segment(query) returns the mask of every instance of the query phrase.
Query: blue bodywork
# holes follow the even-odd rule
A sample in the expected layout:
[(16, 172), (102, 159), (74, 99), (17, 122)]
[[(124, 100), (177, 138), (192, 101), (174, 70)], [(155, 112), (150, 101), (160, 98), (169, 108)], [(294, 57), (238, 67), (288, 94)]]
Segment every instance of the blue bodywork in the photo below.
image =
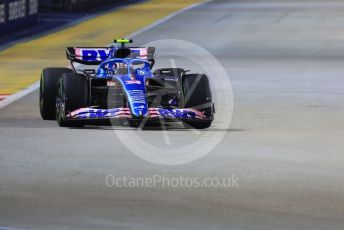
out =
[[(120, 82), (126, 94), (133, 117), (145, 117), (148, 113), (148, 105), (146, 95), (146, 90), (145, 83), (147, 78), (152, 78), (153, 76), (150, 69), (150, 62), (140, 59), (130, 59), (114, 58), (103, 62), (100, 65), (97, 72), (96, 77), (101, 78), (105, 78), (109, 80), (116, 80)], [(140, 65), (140, 67), (136, 69), (135, 65)]]
[(75, 57), (80, 61), (88, 63), (101, 61), (93, 77), (100, 79), (105, 79), (109, 82), (115, 82), (120, 84), (127, 99), (129, 108), (125, 107), (105, 109), (90, 107), (84, 108), (80, 108), (74, 111), (71, 111), (65, 116), (69, 119), (114, 119), (118, 118), (135, 119), (141, 119), (145, 118), (154, 119), (163, 119), (192, 120), (207, 119), (203, 112), (190, 108), (176, 108), (177, 103), (173, 100), (168, 108), (158, 107), (148, 108), (148, 104), (146, 84), (148, 78), (155, 78), (151, 71), (152, 63), (147, 61), (148, 53), (146, 48), (130, 48), (130, 56), (133, 58), (115, 58), (119, 49), (115, 47), (110, 48), (74, 48)]

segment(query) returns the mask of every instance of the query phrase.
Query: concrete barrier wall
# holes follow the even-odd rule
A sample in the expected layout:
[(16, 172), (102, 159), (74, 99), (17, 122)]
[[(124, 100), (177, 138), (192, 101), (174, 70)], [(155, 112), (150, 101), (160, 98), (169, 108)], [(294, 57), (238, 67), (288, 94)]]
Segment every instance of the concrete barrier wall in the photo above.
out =
[(34, 24), (37, 22), (39, 2), (39, 0), (0, 0), (0, 35), (5, 34), (11, 31), (17, 30)]

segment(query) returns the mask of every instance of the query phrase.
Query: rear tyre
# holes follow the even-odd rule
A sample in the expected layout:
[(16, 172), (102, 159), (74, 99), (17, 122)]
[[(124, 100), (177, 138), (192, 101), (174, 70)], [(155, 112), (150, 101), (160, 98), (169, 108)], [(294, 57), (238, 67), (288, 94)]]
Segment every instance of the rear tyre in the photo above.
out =
[(160, 69), (156, 69), (154, 72), (154, 75), (159, 77), (169, 77), (173, 76), (178, 78), (180, 79), (185, 74), (185, 70), (180, 68), (164, 68)]
[(87, 107), (88, 91), (88, 81), (83, 75), (79, 74), (71, 73), (63, 74), (62, 78), (58, 81), (58, 87), (56, 99), (56, 119), (59, 126), (64, 127), (80, 127), (84, 125), (83, 121), (73, 120), (68, 120), (67, 115), (72, 112), (78, 109)]
[[(185, 100), (184, 104), (184, 108), (193, 108), (204, 113), (207, 118), (213, 118), (213, 107), (212, 96), (208, 78), (206, 75), (198, 74), (189, 74), (183, 76), (182, 80), (182, 84), (184, 95)], [(185, 128), (205, 129), (211, 126), (212, 121), (206, 120), (208, 121), (199, 120), (201, 121), (182, 121)]]
[(42, 71), (41, 75), (40, 84), (39, 104), (40, 106), (40, 113), (43, 120), (55, 120), (55, 103), (57, 91), (57, 85), (58, 81), (64, 73), (70, 73), (74, 72), (70, 69), (66, 68), (47, 68)]

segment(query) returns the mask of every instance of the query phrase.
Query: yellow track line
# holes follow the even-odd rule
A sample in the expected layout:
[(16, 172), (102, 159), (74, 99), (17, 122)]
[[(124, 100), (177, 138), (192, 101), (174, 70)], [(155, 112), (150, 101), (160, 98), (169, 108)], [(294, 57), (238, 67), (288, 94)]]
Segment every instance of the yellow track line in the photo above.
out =
[(65, 47), (72, 46), (99, 46), (108, 44), (116, 37), (123, 37), (151, 24), (158, 20), (167, 16), (190, 5), (201, 2), (201, 0), (150, 0), (148, 2), (132, 5), (94, 18), (54, 33), (26, 42), (18, 44), (1, 52), (0, 53), (0, 94), (13, 94), (23, 89), (39, 80), (41, 70), (46, 67), (57, 66), (66, 66)]

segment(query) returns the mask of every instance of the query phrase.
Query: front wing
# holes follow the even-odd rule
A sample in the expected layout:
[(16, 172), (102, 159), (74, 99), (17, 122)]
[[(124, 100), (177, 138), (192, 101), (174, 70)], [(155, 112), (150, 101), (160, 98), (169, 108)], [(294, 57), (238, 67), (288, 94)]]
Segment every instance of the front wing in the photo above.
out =
[(91, 120), (114, 119), (142, 119), (159, 120), (163, 119), (164, 120), (202, 120), (206, 121), (207, 120), (213, 120), (213, 118), (205, 116), (203, 112), (190, 108), (177, 109), (155, 108), (149, 108), (146, 116), (141, 118), (137, 118), (133, 117), (131, 113), (129, 108), (120, 108), (106, 109), (84, 108), (80, 108), (66, 115), (66, 119), (71, 120)]

